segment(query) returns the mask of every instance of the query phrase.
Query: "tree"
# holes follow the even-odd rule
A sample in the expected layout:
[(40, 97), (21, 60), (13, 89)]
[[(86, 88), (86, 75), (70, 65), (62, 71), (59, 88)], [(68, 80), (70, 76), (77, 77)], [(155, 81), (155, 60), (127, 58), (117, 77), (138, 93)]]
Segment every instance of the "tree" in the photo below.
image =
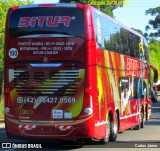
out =
[(95, 7), (105, 13), (112, 17), (113, 17), (113, 10), (118, 7), (120, 6), (124, 6), (123, 5), (125, 2), (125, 0), (72, 0), (74, 1), (70, 0), (59, 0), (61, 4), (62, 3), (74, 3), (72, 2), (78, 3), (82, 3), (89, 4)]
[[(159, 52), (160, 48), (160, 42), (157, 40), (150, 42), (148, 46), (149, 50), (150, 58), (150, 63), (156, 67), (158, 71), (159, 73), (160, 71), (160, 66), (159, 62), (160, 58), (160, 50)], [(160, 80), (160, 77), (159, 78)]]
[(10, 7), (21, 5), (34, 3), (32, 1), (28, 0), (0, 0), (0, 84), (2, 83), (3, 79), (3, 69), (4, 65), (3, 62), (4, 46), (4, 39), (5, 29), (6, 15), (9, 8)]
[(143, 33), (140, 29), (136, 29), (132, 28), (134, 30), (142, 35), (143, 35)]
[(153, 41), (157, 38), (160, 37), (160, 6), (155, 8), (151, 8), (147, 10), (146, 11), (146, 15), (151, 14), (149, 15), (155, 16), (155, 18), (150, 20), (149, 21), (148, 23), (150, 24), (146, 26), (146, 31), (151, 30), (153, 30), (153, 32), (149, 33), (151, 34), (145, 33), (145, 37), (152, 41)]

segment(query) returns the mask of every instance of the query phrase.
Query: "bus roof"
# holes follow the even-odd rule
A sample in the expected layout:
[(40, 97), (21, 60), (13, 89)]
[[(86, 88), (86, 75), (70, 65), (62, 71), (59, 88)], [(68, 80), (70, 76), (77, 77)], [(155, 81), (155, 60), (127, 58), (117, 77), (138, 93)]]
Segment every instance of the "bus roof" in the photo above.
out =
[(109, 20), (119, 25), (127, 30), (140, 37), (144, 37), (141, 34), (134, 30), (128, 27), (115, 19), (114, 19), (101, 11), (88, 4), (82, 4), (76, 3), (78, 4), (64, 3), (45, 3), (41, 4), (36, 4), (28, 5), (18, 6), (12, 7), (12, 10), (27, 8), (32, 8), (36, 7), (34, 8), (41, 7), (63, 7), (74, 8), (72, 7), (83, 8), (85, 6), (87, 6), (92, 7), (95, 12), (105, 17)]
[(143, 37), (141, 34), (134, 30), (123, 24), (115, 19), (114, 19), (108, 15), (97, 9), (91, 6), (94, 10), (96, 12), (101, 15), (105, 17), (109, 20), (117, 24), (131, 32), (136, 35), (140, 37)]
[(42, 7), (70, 7), (68, 8), (75, 7), (80, 7), (80, 5), (83, 6), (82, 4), (76, 4), (62, 3), (45, 3), (41, 4), (35, 4), (29, 5), (15, 6), (11, 8), (15, 8), (20, 9), (27, 8)]

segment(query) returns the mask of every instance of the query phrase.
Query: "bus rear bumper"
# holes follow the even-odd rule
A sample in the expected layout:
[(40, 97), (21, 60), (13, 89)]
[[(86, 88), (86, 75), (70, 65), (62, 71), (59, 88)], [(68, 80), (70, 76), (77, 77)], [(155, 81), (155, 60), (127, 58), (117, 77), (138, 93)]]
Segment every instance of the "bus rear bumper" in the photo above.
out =
[(66, 123), (65, 125), (61, 123), (59, 124), (48, 124), (50, 125), (44, 124), (36, 124), (32, 123), (32, 124), (27, 123), (13, 122), (13, 120), (6, 120), (6, 132), (9, 137), (20, 137), (24, 139), (32, 139), (32, 138), (40, 139), (40, 140), (45, 138), (49, 139), (58, 140), (67, 140), (72, 141), (83, 140), (87, 140), (91, 138), (93, 138), (93, 130), (94, 126), (91, 124), (94, 124), (90, 121), (92, 121), (91, 118), (82, 123), (76, 124), (71, 123), (73, 124)]

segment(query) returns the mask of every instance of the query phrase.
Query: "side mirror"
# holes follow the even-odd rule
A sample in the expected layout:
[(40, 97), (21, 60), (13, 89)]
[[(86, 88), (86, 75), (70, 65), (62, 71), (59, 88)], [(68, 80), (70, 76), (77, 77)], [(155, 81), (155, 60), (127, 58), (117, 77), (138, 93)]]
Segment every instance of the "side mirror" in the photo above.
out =
[(158, 71), (155, 66), (151, 65), (150, 63), (149, 66), (153, 71), (154, 73), (154, 82), (155, 84), (158, 80)]

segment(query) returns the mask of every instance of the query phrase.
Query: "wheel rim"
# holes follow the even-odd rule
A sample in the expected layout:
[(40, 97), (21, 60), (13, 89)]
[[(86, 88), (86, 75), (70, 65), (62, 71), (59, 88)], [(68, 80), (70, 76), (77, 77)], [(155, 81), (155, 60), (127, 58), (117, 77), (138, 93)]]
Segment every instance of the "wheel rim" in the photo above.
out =
[(141, 128), (145, 127), (144, 126), (144, 115), (145, 114), (141, 113), (141, 120), (140, 118), (141, 122)]
[(113, 130), (114, 134), (117, 134), (118, 130), (117, 120), (116, 123), (113, 124)]
[(108, 119), (108, 124), (105, 126), (107, 126), (106, 131), (106, 140), (108, 143), (110, 135), (111, 131), (110, 133), (111, 127), (110, 119)]

